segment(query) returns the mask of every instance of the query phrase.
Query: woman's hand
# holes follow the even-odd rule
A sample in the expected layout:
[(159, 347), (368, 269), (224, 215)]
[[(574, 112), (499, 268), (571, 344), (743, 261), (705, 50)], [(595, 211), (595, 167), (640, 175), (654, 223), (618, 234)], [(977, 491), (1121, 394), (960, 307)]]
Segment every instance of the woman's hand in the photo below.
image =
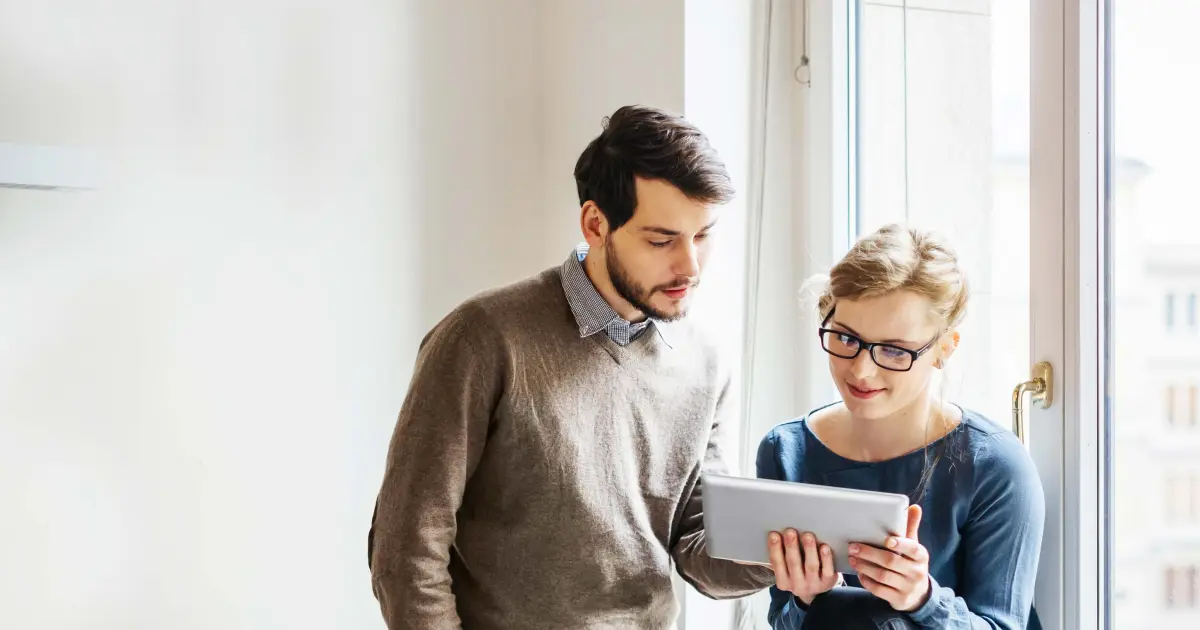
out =
[(775, 574), (777, 588), (792, 593), (806, 605), (811, 604), (814, 597), (830, 590), (841, 582), (841, 574), (834, 571), (834, 561), (831, 547), (821, 543), (818, 550), (818, 542), (812, 533), (804, 533), (801, 537), (795, 529), (789, 529), (782, 535), (775, 531), (769, 534), (768, 546), (770, 565)]
[(918, 542), (918, 530), (922, 513), (919, 505), (911, 505), (908, 510), (907, 537), (892, 537), (887, 540), (887, 549), (880, 549), (866, 545), (850, 544), (850, 563), (858, 573), (859, 579), (865, 589), (888, 602), (897, 611), (912, 612), (924, 605), (930, 596), (929, 555), (925, 547)]

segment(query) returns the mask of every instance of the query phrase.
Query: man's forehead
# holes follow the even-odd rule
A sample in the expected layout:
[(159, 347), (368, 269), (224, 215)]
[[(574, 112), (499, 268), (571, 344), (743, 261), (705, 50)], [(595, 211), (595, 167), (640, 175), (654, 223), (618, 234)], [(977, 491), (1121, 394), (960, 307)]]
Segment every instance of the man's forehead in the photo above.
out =
[(639, 200), (629, 224), (635, 230), (655, 228), (664, 228), (668, 230), (680, 232), (699, 231), (714, 225), (720, 217), (720, 206), (692, 200), (685, 198), (681, 201), (673, 200), (665, 203), (660, 200)]

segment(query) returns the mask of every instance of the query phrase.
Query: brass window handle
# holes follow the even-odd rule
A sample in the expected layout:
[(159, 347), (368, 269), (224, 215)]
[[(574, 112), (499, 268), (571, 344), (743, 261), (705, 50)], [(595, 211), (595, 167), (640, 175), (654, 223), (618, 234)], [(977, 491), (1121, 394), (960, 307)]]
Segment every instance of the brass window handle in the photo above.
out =
[(1053, 370), (1050, 363), (1042, 361), (1033, 366), (1030, 380), (1020, 383), (1014, 388), (1012, 396), (1012, 429), (1015, 434), (1022, 444), (1026, 444), (1027, 436), (1026, 418), (1022, 408), (1024, 392), (1031, 392), (1031, 401), (1036, 404), (1040, 404), (1043, 409), (1049, 408), (1053, 401)]

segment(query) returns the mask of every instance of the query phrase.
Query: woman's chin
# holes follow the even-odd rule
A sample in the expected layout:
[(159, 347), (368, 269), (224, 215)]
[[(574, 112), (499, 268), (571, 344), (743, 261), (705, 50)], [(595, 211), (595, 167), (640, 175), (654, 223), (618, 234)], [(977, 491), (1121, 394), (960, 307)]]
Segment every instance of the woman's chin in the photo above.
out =
[(886, 398), (886, 393), (882, 393), (871, 398), (863, 399), (848, 393), (843, 396), (843, 402), (852, 415), (864, 419), (872, 419), (886, 417), (889, 413), (890, 406)]

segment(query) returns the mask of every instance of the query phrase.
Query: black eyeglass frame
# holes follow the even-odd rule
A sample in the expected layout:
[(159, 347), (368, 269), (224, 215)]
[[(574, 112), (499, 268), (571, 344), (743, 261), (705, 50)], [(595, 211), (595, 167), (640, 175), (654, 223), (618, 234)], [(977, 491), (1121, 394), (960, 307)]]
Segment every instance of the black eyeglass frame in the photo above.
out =
[[(905, 372), (910, 371), (918, 359), (933, 348), (937, 340), (941, 337), (941, 332), (923, 347), (917, 350), (912, 350), (891, 344), (883, 343), (874, 343), (868, 342), (855, 335), (848, 332), (825, 327), (833, 317), (835, 309), (831, 309), (829, 313), (825, 318), (818, 330), (820, 344), (823, 350), (832, 356), (844, 359), (854, 359), (865, 349), (875, 364), (883, 369), (896, 372)], [(874, 349), (878, 347), (897, 350), (910, 355), (911, 360), (907, 368), (902, 369), (883, 365), (874, 354)], [(828, 332), (841, 336), (847, 337), (856, 341), (858, 345), (854, 354), (849, 356), (835, 353), (827, 348), (825, 336)]]

